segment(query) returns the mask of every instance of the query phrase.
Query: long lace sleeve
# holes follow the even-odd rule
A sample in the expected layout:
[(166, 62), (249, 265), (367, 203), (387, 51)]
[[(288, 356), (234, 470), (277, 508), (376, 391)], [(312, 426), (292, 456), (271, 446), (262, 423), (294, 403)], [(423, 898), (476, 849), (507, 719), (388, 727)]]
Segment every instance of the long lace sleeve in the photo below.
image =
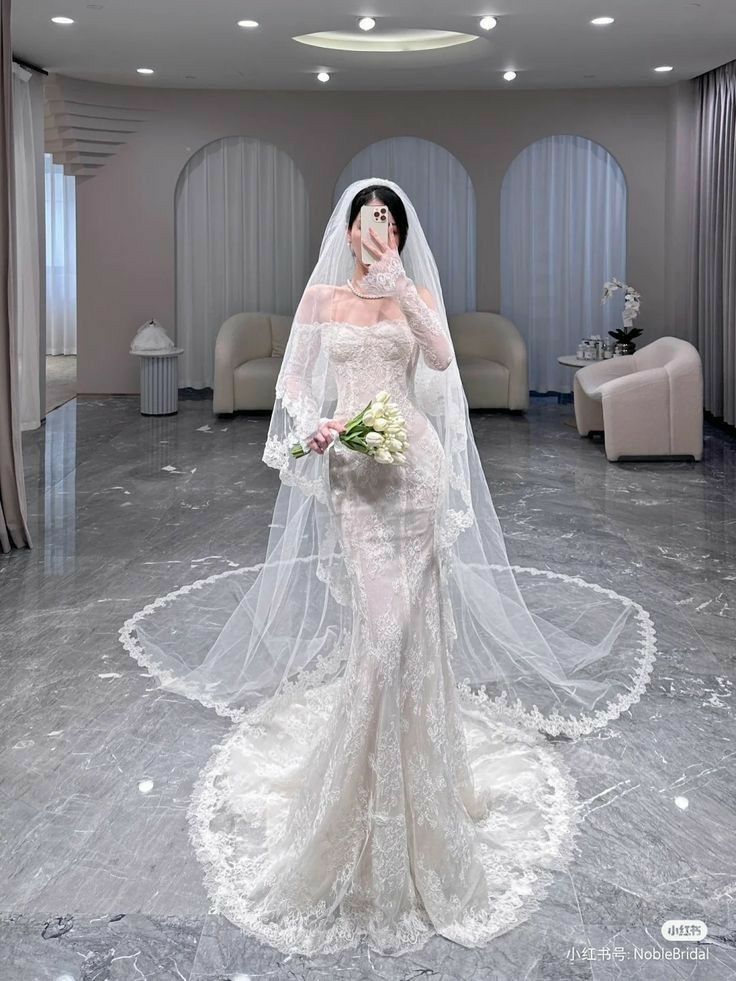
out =
[(453, 359), (453, 354), (451, 342), (443, 329), (437, 312), (420, 295), (413, 281), (407, 277), (400, 258), (397, 253), (386, 252), (381, 259), (373, 263), (369, 271), (363, 278), (361, 286), (375, 292), (394, 295), (422, 352), (426, 365), (439, 371), (445, 370)]
[(296, 436), (300, 440), (305, 439), (315, 430), (320, 418), (319, 407), (311, 386), (312, 370), (320, 349), (319, 325), (312, 324), (294, 323), (292, 330), (293, 335), (291, 348), (276, 386), (276, 393), (291, 418)]
[(423, 300), (412, 280), (405, 277), (397, 285), (396, 297), (409, 326), (421, 349), (426, 365), (441, 372), (446, 369), (453, 359), (451, 342), (443, 330), (437, 312)]
[(293, 457), (289, 449), (297, 443), (305, 441), (317, 428), (324, 409), (324, 386), (320, 380), (322, 369), (316, 365), (322, 348), (322, 306), (325, 288), (313, 286), (306, 290), (293, 320), (275, 387), (275, 400), (262, 460), (269, 465), (279, 469), (283, 480), (293, 474), (292, 484), (298, 482), (307, 476), (308, 464)]

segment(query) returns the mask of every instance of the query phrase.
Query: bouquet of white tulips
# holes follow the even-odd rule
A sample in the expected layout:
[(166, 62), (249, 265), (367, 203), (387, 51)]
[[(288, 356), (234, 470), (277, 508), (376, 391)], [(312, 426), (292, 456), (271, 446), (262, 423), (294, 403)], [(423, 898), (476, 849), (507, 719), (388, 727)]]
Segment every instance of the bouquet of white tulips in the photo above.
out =
[[(405, 450), (408, 445), (406, 423), (399, 411), (398, 405), (392, 401), (389, 392), (381, 390), (366, 407), (347, 423), (343, 432), (337, 435), (341, 442), (350, 448), (370, 456), (380, 463), (389, 464), (406, 462)], [(293, 456), (298, 458), (311, 451), (298, 443), (289, 450)]]

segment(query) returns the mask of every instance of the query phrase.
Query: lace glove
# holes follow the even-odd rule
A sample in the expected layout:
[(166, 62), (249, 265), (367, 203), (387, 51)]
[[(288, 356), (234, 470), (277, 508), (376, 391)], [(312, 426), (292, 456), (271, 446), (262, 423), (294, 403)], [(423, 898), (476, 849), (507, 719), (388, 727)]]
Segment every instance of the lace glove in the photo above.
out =
[(453, 359), (452, 346), (442, 327), (438, 314), (420, 296), (414, 283), (406, 274), (398, 252), (388, 248), (379, 259), (371, 264), (370, 271), (361, 279), (360, 290), (377, 295), (384, 294), (394, 296), (399, 304), (411, 330), (422, 351), (425, 363), (435, 370), (445, 370)]

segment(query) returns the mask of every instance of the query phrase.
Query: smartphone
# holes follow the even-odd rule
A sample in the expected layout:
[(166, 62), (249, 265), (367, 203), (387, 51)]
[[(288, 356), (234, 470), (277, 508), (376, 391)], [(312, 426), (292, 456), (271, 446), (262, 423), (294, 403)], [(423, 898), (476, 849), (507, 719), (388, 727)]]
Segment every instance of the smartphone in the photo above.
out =
[(381, 204), (365, 205), (361, 207), (361, 260), (365, 265), (369, 265), (377, 258), (365, 248), (365, 242), (373, 243), (373, 239), (368, 230), (373, 227), (378, 240), (388, 246), (389, 214), (388, 206)]

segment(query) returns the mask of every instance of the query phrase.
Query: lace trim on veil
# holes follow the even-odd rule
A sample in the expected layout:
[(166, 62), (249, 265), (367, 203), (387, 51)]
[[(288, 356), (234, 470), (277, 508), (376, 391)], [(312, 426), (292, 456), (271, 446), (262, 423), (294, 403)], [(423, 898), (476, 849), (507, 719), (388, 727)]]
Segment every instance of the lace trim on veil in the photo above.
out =
[[(557, 713), (542, 714), (536, 705), (526, 710), (520, 700), (509, 704), (506, 692), (492, 699), (483, 688), (474, 688), (464, 679), (456, 683), (460, 694), (472, 700), (475, 705), (491, 712), (494, 718), (502, 718), (530, 730), (576, 738), (602, 728), (640, 701), (650, 680), (656, 657), (656, 632), (651, 616), (640, 604), (610, 589), (574, 576), (536, 568), (513, 565), (508, 567), (515, 573), (543, 576), (568, 582), (606, 595), (634, 608), (640, 640), (637, 655), (634, 660), (635, 670), (630, 676), (632, 686), (609, 702), (604, 710), (577, 716), (563, 716)], [(171, 672), (166, 670), (145, 652), (136, 635), (136, 624), (180, 597), (221, 579), (260, 570), (265, 563), (221, 572), (183, 586), (155, 600), (131, 616), (119, 630), (119, 639), (126, 651), (165, 687), (211, 708), (220, 716), (239, 722), (248, 717), (254, 722), (273, 709), (280, 699), (311, 688), (334, 676), (347, 656), (348, 637), (330, 653), (317, 656), (291, 680), (283, 683), (278, 693), (251, 709), (236, 708), (193, 687), (189, 687)], [(507, 567), (491, 565), (495, 569), (502, 571)]]

